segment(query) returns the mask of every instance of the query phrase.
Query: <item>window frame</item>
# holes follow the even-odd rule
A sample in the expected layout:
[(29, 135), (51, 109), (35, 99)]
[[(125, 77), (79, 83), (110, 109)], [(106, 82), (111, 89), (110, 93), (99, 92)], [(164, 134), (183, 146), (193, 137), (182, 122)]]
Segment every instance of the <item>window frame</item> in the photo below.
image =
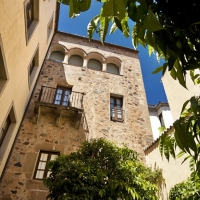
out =
[(53, 22), (54, 16), (54, 11), (48, 23), (47, 28), (47, 43), (53, 30), (54, 20)]
[(28, 79), (29, 89), (31, 88), (33, 81), (38, 70), (39, 66), (39, 45), (38, 45), (29, 64), (28, 69)]
[(1, 36), (1, 33), (0, 36), (0, 97), (5, 87), (8, 82), (9, 78), (8, 73), (6, 62), (5, 55), (4, 51), (3, 44)]
[[(8, 110), (7, 114), (4, 119), (0, 127), (0, 133), (3, 129), (5, 129), (4, 132), (1, 138), (0, 139), (0, 150), (1, 148), (5, 150), (7, 147), (7, 145), (12, 135), (16, 122), (17, 122), (16, 117), (13, 101), (9, 109)], [(9, 120), (8, 125), (4, 128), (5, 124), (7, 120)], [(2, 156), (3, 150), (0, 154), (0, 158), (2, 158), (3, 154)]]
[(0, 130), (0, 133), (1, 133), (2, 130), (2, 135), (0, 134), (0, 149), (2, 145), (6, 135), (10, 126), (12, 122), (11, 121), (10, 116), (9, 114), (6, 118), (6, 119), (3, 124)]
[[(68, 60), (68, 65), (78, 66), (79, 67), (83, 67), (84, 61), (83, 57), (77, 54), (73, 54), (72, 56), (71, 54)], [(83, 63), (81, 65), (73, 64), (75, 63), (70, 63), (70, 59), (72, 59), (73, 55), (75, 57), (76, 56), (82, 59), (81, 62)]]
[[(52, 161), (50, 160), (51, 156), (51, 155), (55, 155), (59, 156), (60, 154), (60, 152), (56, 151), (50, 151), (44, 150), (40, 150), (37, 160), (33, 176), (34, 179), (39, 180), (44, 180), (42, 179), (47, 178), (48, 172), (49, 172), (51, 171), (47, 169), (47, 162)], [(48, 160), (42, 162), (45, 162), (45, 168), (44, 170), (42, 169), (37, 168), (39, 167), (40, 160), (41, 161), (42, 161), (41, 158), (42, 153), (44, 154), (48, 154), (47, 159)], [(43, 177), (41, 178), (36, 178), (37, 172), (38, 170), (43, 171), (44, 171)]]
[[(116, 75), (120, 75), (120, 70), (118, 66), (116, 64), (112, 63), (107, 63), (106, 70), (106, 72), (112, 74)], [(109, 65), (110, 64), (114, 66), (118, 69), (118, 73), (113, 73), (108, 71)]]
[[(39, 19), (39, 0), (25, 0), (24, 3), (24, 10), (25, 26), (26, 43), (27, 45), (29, 41), (35, 30), (37, 25), (38, 25)], [(28, 17), (29, 16), (29, 12), (31, 9), (31, 12), (30, 21)]]
[[(57, 51), (52, 51), (50, 54), (48, 59), (51, 61), (58, 62), (59, 63), (63, 63), (65, 58), (65, 53), (63, 53), (64, 52), (57, 50), (59, 51), (55, 50)], [(60, 61), (53, 59), (51, 59), (51, 54), (55, 53), (58, 52), (63, 54), (63, 58), (62, 61), (58, 60)]]
[(163, 125), (164, 127), (165, 125), (162, 112), (158, 115), (158, 117), (162, 128)]
[[(123, 102), (123, 97), (121, 96), (115, 96), (111, 95), (110, 98), (110, 119), (111, 121), (120, 122), (124, 122), (124, 117)], [(120, 100), (121, 108), (119, 109), (117, 109), (117, 100)], [(111, 108), (111, 98), (115, 99), (114, 100), (114, 108)], [(121, 118), (118, 118), (118, 110), (121, 110), (120, 114), (121, 116)], [(112, 116), (113, 114), (112, 109), (114, 109), (114, 117)]]
[[(90, 69), (98, 71), (102, 71), (103, 70), (103, 66), (102, 62), (95, 58), (91, 58), (88, 60), (87, 67), (89, 69)], [(101, 69), (97, 69), (89, 67), (89, 64), (90, 60), (94, 60), (99, 62), (101, 65)]]
[[(29, 0), (26, 5), (26, 9), (25, 7), (26, 11), (26, 22), (27, 20), (26, 26), (27, 30), (31, 25), (31, 24), (34, 20), (34, 4), (33, 0)], [(29, 13), (30, 11), (30, 15), (29, 17)]]
[[(54, 105), (65, 106), (67, 106), (68, 108), (70, 101), (69, 103), (71, 92), (72, 94), (72, 88), (63, 87), (59, 86), (58, 85), (55, 92), (55, 96), (53, 101), (54, 103)], [(61, 99), (59, 104), (57, 104), (54, 102), (59, 100), (56, 100), (57, 94), (57, 92), (58, 90), (62, 90)], [(67, 101), (63, 101), (64, 97), (65, 99), (65, 93), (64, 95), (65, 91), (69, 91), (70, 93), (69, 92), (68, 100)], [(63, 102), (67, 102), (67, 105), (63, 105)]]

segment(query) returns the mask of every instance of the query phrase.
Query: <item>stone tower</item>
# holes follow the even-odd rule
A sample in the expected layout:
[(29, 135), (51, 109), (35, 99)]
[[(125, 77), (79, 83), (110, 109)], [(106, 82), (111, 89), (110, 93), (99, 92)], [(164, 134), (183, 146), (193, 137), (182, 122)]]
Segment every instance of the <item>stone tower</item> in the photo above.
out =
[(48, 192), (44, 186), (42, 179), (50, 174), (46, 167), (47, 161), (54, 159), (59, 153), (66, 154), (77, 150), (84, 141), (94, 138), (106, 138), (120, 145), (124, 144), (140, 153), (140, 158), (144, 160), (144, 154), (143, 150), (152, 137), (145, 94), (138, 56), (138, 52), (131, 49), (111, 44), (102, 44), (98, 41), (92, 40), (90, 43), (87, 38), (69, 34), (57, 32), (54, 37), (45, 60), (33, 93), (24, 119), (15, 141), (12, 151), (2, 178), (1, 187), (0, 199), (5, 200), (34, 200), (44, 200)]

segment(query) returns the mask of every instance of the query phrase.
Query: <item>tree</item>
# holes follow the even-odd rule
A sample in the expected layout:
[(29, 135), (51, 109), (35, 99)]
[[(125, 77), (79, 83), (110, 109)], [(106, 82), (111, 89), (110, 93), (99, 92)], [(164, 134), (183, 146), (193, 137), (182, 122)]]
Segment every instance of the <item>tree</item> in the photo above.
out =
[(180, 183), (175, 185), (170, 191), (169, 198), (171, 200), (199, 200), (200, 198), (200, 180), (198, 176), (190, 176), (187, 181), (183, 182)]
[(49, 166), (52, 172), (49, 178), (44, 181), (49, 190), (48, 198), (53, 200), (64, 199), (68, 200), (69, 199), (93, 199), (124, 199), (129, 200), (133, 199), (154, 200), (158, 199), (158, 186), (163, 180), (161, 170), (150, 171), (152, 170), (144, 166), (139, 160), (136, 152), (126, 147), (119, 148), (114, 144), (103, 139), (99, 139), (84, 143), (78, 152), (72, 153), (69, 155), (61, 155), (55, 160), (50, 162)]
[[(132, 42), (135, 48), (140, 44), (148, 48), (150, 56), (155, 51), (158, 58), (162, 58), (167, 61), (160, 67), (155, 70), (154, 73), (162, 71), (163, 75), (167, 69), (170, 71), (171, 76), (175, 79), (177, 79), (182, 86), (186, 87), (185, 76), (187, 71), (190, 70), (191, 77), (194, 83), (200, 83), (200, 74), (194, 74), (194, 69), (200, 68), (200, 55), (198, 51), (200, 50), (200, 1), (196, 0), (154, 0), (96, 0), (103, 3), (100, 13), (92, 19), (88, 25), (88, 37), (91, 39), (95, 30), (98, 32), (101, 41), (104, 42), (109, 28), (109, 24), (111, 24), (110, 33), (116, 32), (116, 29), (120, 29), (125, 37), (129, 37), (130, 33), (130, 28), (128, 24), (128, 20), (132, 20), (135, 24), (133, 27), (131, 32)], [(90, 8), (91, 0), (58, 0), (58, 2), (69, 5), (69, 17), (77, 17), (81, 12), (85, 12)]]

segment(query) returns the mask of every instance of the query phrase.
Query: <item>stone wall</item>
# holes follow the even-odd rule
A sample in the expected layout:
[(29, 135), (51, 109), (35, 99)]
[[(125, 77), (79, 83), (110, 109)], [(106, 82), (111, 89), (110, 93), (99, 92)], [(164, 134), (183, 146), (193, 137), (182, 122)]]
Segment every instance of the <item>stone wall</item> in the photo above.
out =
[[(41, 150), (45, 150), (58, 151), (65, 154), (75, 151), (79, 148), (82, 142), (88, 139), (103, 137), (115, 142), (119, 145), (126, 144), (131, 148), (139, 152), (141, 159), (144, 160), (144, 154), (143, 150), (145, 147), (148, 139), (152, 136), (149, 119), (146, 100), (137, 52), (130, 49), (107, 44), (103, 45), (95, 41), (89, 43), (87, 39), (67, 34), (58, 34), (54, 37), (53, 44), (62, 44), (66, 49), (66, 55), (68, 55), (69, 50), (73, 48), (82, 48), (85, 52), (85, 60), (90, 52), (99, 52), (105, 59), (104, 65), (108, 57), (112, 56), (120, 59), (122, 71), (121, 75), (110, 74), (106, 72), (93, 70), (86, 67), (71, 66), (66, 62), (60, 63), (46, 59), (35, 89), (24, 120), (15, 143), (1, 183), (1, 188), (0, 199), (8, 200), (15, 199), (40, 200), (45, 199), (47, 192), (41, 180), (35, 180), (33, 177), (38, 155)], [(37, 124), (33, 123), (33, 119), (35, 115), (35, 103), (38, 99), (41, 90), (41, 86), (46, 86), (55, 88), (59, 86), (72, 88), (72, 91), (81, 92), (85, 92), (83, 103), (84, 110), (89, 130), (89, 138), (81, 125), (78, 130), (74, 126), (76, 121), (77, 111), (69, 110), (64, 110), (60, 118), (59, 128), (56, 124), (56, 120), (55, 109), (42, 107)], [(115, 122), (110, 120), (110, 94), (115, 95), (121, 95), (123, 98), (123, 110), (125, 110), (125, 117), (124, 122)]]

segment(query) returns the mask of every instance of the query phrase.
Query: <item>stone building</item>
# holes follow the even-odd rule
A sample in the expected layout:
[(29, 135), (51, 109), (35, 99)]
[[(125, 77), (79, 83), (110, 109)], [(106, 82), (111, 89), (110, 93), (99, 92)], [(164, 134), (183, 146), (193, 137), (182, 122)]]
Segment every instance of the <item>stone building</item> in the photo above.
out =
[[(56, 0), (47, 1), (41, 0), (7, 0), (5, 1), (1, 0), (0, 3), (0, 178), (2, 174), (18, 130), (31, 94), (32, 92), (37, 78), (47, 51), (54, 33), (56, 14)], [(48, 10), (48, 12), (44, 11)]]
[(92, 40), (90, 43), (86, 38), (57, 31), (54, 36), (53, 40), (49, 49), (29, 104), (27, 110), (24, 120), (17, 136), (4, 173), (2, 178), (1, 185), (0, 199), (5, 200), (17, 199), (22, 200), (45, 199), (47, 191), (43, 184), (42, 179), (50, 174), (46, 168), (47, 161), (53, 159), (59, 154), (68, 154), (78, 149), (82, 142), (96, 138), (106, 138), (120, 145), (124, 143), (138, 152), (143, 160), (145, 159), (143, 150), (152, 139), (148, 109), (146, 99), (137, 51), (127, 48), (111, 44), (106, 44), (102, 45), (99, 41)]

